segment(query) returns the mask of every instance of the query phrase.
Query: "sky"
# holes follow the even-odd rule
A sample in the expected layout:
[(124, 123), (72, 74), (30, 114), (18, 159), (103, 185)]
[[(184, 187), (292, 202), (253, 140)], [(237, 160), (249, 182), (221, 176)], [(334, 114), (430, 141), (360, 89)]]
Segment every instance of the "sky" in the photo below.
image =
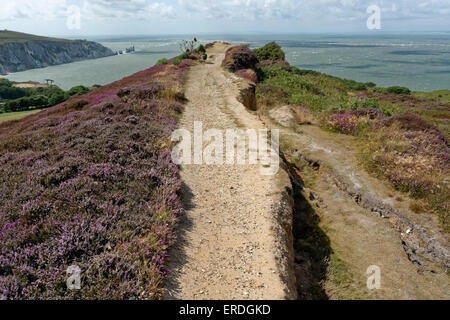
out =
[[(235, 34), (328, 33), (400, 32), (404, 33), (428, 31), (439, 31), (450, 32), (450, 0), (0, 0), (0, 29), (5, 29), (49, 36), (69, 36), (84, 35), (88, 36), (113, 35), (189, 34), (206, 34), (210, 33)], [(379, 7), (379, 29), (368, 29), (367, 21), (376, 12), (368, 9), (372, 5)]]

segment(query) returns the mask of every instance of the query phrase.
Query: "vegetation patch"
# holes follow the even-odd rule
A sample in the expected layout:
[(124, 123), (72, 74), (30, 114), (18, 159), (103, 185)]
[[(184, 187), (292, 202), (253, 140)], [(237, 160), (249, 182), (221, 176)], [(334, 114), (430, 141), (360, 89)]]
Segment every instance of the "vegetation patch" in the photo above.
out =
[(69, 99), (71, 96), (82, 95), (91, 91), (93, 89), (83, 86), (76, 86), (67, 91), (64, 91), (56, 86), (51, 86), (39, 85), (27, 87), (20, 87), (20, 84), (4, 79), (0, 79), (0, 113), (21, 112), (47, 108), (57, 105)]
[(222, 64), (228, 71), (233, 72), (244, 69), (254, 69), (258, 61), (258, 60), (254, 52), (249, 49), (245, 47), (239, 46), (233, 46), (228, 49), (225, 56), (224, 60)]
[(285, 59), (285, 54), (284, 52), (279, 45), (275, 42), (271, 42), (260, 48), (254, 50), (254, 51), (259, 61), (269, 60), (273, 61), (280, 60), (284, 61)]
[[(448, 178), (450, 171), (450, 152), (448, 141), (450, 134), (448, 123), (450, 107), (448, 91), (438, 91), (431, 93), (412, 93), (408, 88), (400, 87), (379, 88), (373, 83), (361, 83), (331, 76), (314, 71), (299, 69), (276, 57), (278, 47), (271, 45), (274, 51), (274, 57), (278, 60), (265, 60), (260, 62), (257, 67), (259, 82), (256, 89), (259, 112), (266, 113), (272, 108), (290, 105), (295, 110), (301, 110), (301, 114), (308, 114), (308, 121), (298, 120), (299, 124), (313, 122), (328, 130), (356, 136), (362, 146), (360, 160), (369, 171), (391, 183), (394, 187), (427, 204), (427, 211), (437, 213), (447, 231), (449, 211), (448, 200), (449, 189)], [(270, 46), (266, 46), (261, 52), (266, 52)]]
[[(426, 211), (438, 214), (444, 226), (448, 231), (449, 219), (449, 207), (448, 196), (449, 192), (448, 177), (450, 170), (450, 149), (446, 140), (435, 127), (429, 127), (430, 124), (418, 116), (405, 114), (397, 116), (382, 122), (380, 127), (367, 133), (362, 138), (364, 142), (360, 157), (368, 170), (388, 180), (397, 189), (410, 194), (413, 198), (425, 200), (428, 205)], [(409, 121), (406, 125), (407, 118)]]
[[(167, 273), (167, 251), (174, 240), (173, 229), (178, 216), (183, 212), (180, 197), (181, 184), (178, 167), (171, 162), (171, 148), (170, 135), (176, 127), (182, 107), (177, 100), (182, 95), (186, 71), (193, 62), (186, 60), (177, 65), (166, 64), (153, 67), (83, 95), (75, 95), (66, 102), (19, 121), (0, 123), (0, 299), (161, 299), (161, 284)], [(77, 265), (81, 270), (81, 290), (69, 291), (66, 285), (68, 266)], [(119, 97), (116, 92), (127, 87), (132, 94)], [(134, 94), (134, 92), (152, 92), (151, 95)]]

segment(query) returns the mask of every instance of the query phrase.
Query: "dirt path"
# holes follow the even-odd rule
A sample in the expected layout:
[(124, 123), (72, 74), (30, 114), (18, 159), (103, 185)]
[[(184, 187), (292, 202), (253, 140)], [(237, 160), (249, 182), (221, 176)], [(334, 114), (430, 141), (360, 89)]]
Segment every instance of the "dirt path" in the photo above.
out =
[[(252, 128), (276, 127), (282, 130), (281, 143), (289, 163), (296, 164), (289, 170), (293, 185), (284, 169), (275, 176), (260, 175), (259, 166), (243, 165), (225, 165), (221, 166), (191, 165), (182, 167), (182, 178), (185, 183), (185, 202), (186, 214), (182, 219), (177, 243), (172, 252), (171, 275), (166, 286), (166, 299), (294, 299), (298, 290), (300, 298), (359, 299), (450, 299), (449, 277), (444, 271), (449, 262), (448, 237), (440, 233), (438, 220), (426, 214), (418, 215), (410, 211), (410, 200), (381, 181), (372, 177), (358, 166), (355, 141), (352, 137), (324, 132), (316, 126), (297, 126), (288, 107), (261, 119), (236, 100), (242, 80), (224, 71), (220, 66), (227, 46), (220, 44), (207, 51), (210, 58), (207, 64), (199, 65), (190, 70), (186, 93), (188, 101), (180, 126), (193, 132), (193, 121), (202, 121), (204, 131), (211, 129)], [(368, 267), (374, 265), (381, 268), (381, 289), (369, 291), (366, 285)], [(288, 247), (293, 243), (290, 230), (294, 223), (295, 251)], [(288, 195), (295, 185), (295, 204)], [(296, 277), (296, 289), (292, 280)]]
[[(394, 190), (384, 182), (374, 178), (358, 165), (356, 141), (353, 137), (326, 132), (313, 125), (298, 126), (294, 121), (294, 115), (288, 106), (272, 110), (265, 120), (267, 126), (281, 128), (282, 147), (290, 161), (296, 164), (299, 177), (304, 188), (302, 192), (310, 217), (316, 217), (319, 222), (316, 227), (323, 231), (323, 235), (329, 241), (331, 254), (325, 257), (329, 263), (327, 273), (320, 279), (325, 295), (332, 299), (376, 298), (381, 299), (450, 299), (450, 281), (444, 270), (449, 263), (448, 236), (440, 232), (437, 218), (427, 213), (417, 214), (409, 209), (410, 201), (407, 197)], [(366, 269), (373, 264), (381, 268), (382, 289), (373, 291), (366, 290)], [(307, 270), (301, 254), (296, 259), (297, 280), (299, 285), (310, 280), (304, 274)], [(295, 224), (304, 221), (304, 212), (295, 212)], [(296, 234), (301, 238), (309, 235)]]
[[(276, 176), (262, 176), (258, 165), (183, 165), (181, 175), (185, 185), (185, 198), (186, 215), (182, 218), (177, 244), (171, 253), (172, 261), (170, 266), (172, 272), (167, 284), (166, 299), (291, 299), (296, 297), (296, 291), (293, 285), (293, 255), (289, 251), (292, 208), (285, 191), (290, 185), (288, 174), (281, 169)], [(188, 103), (181, 122), (181, 127), (193, 132), (194, 121), (202, 121), (204, 132), (209, 129), (225, 130), (239, 127), (255, 129), (263, 128), (262, 122), (246, 111), (244, 106), (237, 101), (239, 79), (235, 79), (220, 68), (227, 45), (217, 45), (207, 52), (211, 57), (207, 63), (193, 67), (189, 74), (186, 93)]]

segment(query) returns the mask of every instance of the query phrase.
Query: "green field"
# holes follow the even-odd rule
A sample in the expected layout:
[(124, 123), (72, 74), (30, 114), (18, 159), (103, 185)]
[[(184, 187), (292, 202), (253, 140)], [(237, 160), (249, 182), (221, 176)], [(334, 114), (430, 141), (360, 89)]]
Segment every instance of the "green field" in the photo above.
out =
[(0, 123), (3, 122), (13, 120), (18, 120), (23, 118), (29, 115), (37, 113), (41, 111), (41, 110), (37, 109), (39, 110), (34, 110), (19, 112), (1, 113), (0, 114)]
[(413, 94), (418, 97), (421, 98), (429, 98), (436, 99), (441, 103), (449, 103), (450, 101), (450, 90), (435, 90), (437, 91), (425, 92), (414, 92)]
[(8, 43), (18, 42), (21, 43), (29, 41), (47, 41), (68, 42), (73, 40), (68, 40), (64, 39), (47, 37), (43, 37), (29, 34), (17, 32), (6, 30), (0, 30), (0, 45)]

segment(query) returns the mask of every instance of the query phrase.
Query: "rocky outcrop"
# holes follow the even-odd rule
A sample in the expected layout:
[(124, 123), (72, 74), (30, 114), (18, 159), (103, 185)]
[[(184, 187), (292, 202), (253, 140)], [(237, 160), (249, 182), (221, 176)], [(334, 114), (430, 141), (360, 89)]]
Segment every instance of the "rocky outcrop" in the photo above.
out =
[(24, 71), (30, 69), (38, 68), (74, 62), (89, 59), (93, 59), (115, 55), (113, 51), (95, 42), (78, 40), (71, 41), (32, 40), (25, 42), (11, 42), (0, 45), (0, 74), (3, 75), (14, 72)]

